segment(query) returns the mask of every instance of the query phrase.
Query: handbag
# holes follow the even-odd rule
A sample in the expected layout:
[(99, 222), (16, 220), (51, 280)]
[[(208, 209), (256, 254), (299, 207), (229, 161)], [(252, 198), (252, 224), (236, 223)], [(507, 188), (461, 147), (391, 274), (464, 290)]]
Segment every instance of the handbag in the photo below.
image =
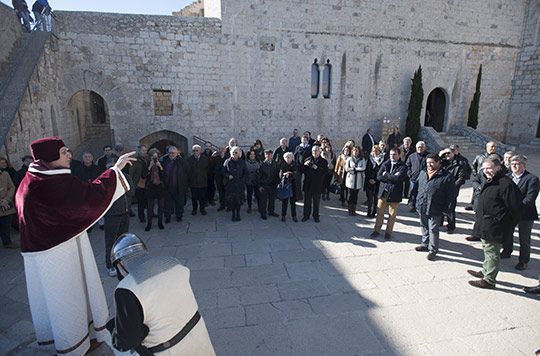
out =
[(293, 195), (293, 191), (291, 183), (285, 183), (285, 177), (282, 177), (282, 178), (277, 188), (277, 197), (280, 199), (288, 199), (292, 197)]
[(336, 194), (340, 194), (341, 192), (341, 186), (335, 179), (331, 184), (329, 190), (331, 193)]

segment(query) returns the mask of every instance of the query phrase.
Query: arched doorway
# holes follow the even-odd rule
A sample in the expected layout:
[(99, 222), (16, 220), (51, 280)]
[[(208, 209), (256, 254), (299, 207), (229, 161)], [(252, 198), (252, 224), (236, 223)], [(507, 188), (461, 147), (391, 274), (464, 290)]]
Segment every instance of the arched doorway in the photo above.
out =
[(424, 126), (431, 126), (438, 132), (444, 131), (445, 118), (446, 114), (446, 96), (444, 91), (440, 88), (435, 88), (429, 95), (427, 100), (426, 107)]
[(176, 146), (186, 159), (189, 156), (190, 152), (188, 149), (188, 143), (186, 137), (175, 132), (167, 130), (163, 130), (151, 134), (146, 136), (139, 140), (139, 144), (144, 144), (150, 149), (155, 147), (160, 151), (162, 155), (166, 153), (166, 147), (170, 145)]
[(73, 131), (78, 133), (78, 143), (89, 142), (104, 136), (110, 139), (110, 126), (109, 113), (107, 104), (101, 95), (93, 91), (87, 90), (81, 90), (72, 95), (68, 103), (68, 111), (71, 118), (70, 122), (73, 127)]

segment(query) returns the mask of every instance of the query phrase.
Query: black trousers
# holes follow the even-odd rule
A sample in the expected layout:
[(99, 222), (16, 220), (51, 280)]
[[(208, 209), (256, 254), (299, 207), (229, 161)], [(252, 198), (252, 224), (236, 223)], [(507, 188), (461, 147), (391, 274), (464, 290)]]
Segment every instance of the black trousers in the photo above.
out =
[(112, 268), (110, 257), (112, 247), (117, 238), (121, 235), (128, 232), (129, 226), (129, 217), (128, 213), (125, 213), (121, 215), (105, 215), (104, 219), (105, 223), (104, 227), (105, 237), (105, 260), (107, 268)]
[(261, 190), (263, 191), (259, 190), (258, 197), (258, 205), (261, 216), (265, 216), (269, 213), (275, 213), (275, 203), (277, 188), (273, 186), (263, 186)]
[(281, 216), (284, 217), (287, 215), (287, 207), (289, 203), (291, 207), (291, 215), (292, 217), (296, 217), (296, 201), (294, 197), (290, 197), (292, 198), (284, 199), (283, 198), (282, 203)]
[(199, 188), (191, 187), (192, 203), (193, 210), (197, 210), (198, 206), (199, 204), (202, 211), (205, 207), (206, 193), (206, 187)]
[(185, 195), (179, 193), (176, 189), (171, 189), (167, 191), (167, 195), (165, 198), (165, 204), (164, 208), (165, 218), (170, 219), (172, 215), (173, 210), (174, 210), (177, 218), (182, 218), (184, 211)]
[(349, 198), (348, 203), (351, 204), (357, 204), (359, 189), (355, 189), (347, 188), (349, 192)]
[(247, 193), (247, 199), (248, 208), (251, 208), (252, 206), (252, 200), (254, 194), (258, 202), (259, 199), (258, 196), (258, 187), (255, 185), (246, 185)]
[(139, 219), (143, 219), (145, 216), (144, 211), (147, 205), (145, 195), (145, 189), (143, 188), (136, 188), (135, 191), (135, 196), (137, 201), (138, 215)]
[(157, 201), (158, 207), (158, 221), (163, 221), (164, 208), (164, 204), (165, 198), (160, 198), (156, 199), (147, 199), (147, 206), (148, 224), (152, 224), (152, 219), (154, 215), (154, 207), (155, 201)]
[(321, 193), (319, 193), (305, 192), (304, 197), (304, 210), (303, 214), (304, 218), (309, 218), (311, 214), (311, 213), (313, 209), (313, 217), (315, 218), (319, 218), (319, 209), (320, 205)]
[(368, 212), (375, 213), (377, 212), (377, 194), (375, 189), (367, 189), (366, 191), (368, 206)]
[(206, 201), (211, 202), (213, 203), (216, 190), (216, 186), (214, 180), (214, 174), (208, 174), (208, 185), (206, 189)]
[(13, 214), (12, 214), (4, 216), (0, 216), (0, 235), (4, 246), (7, 245), (11, 244), (12, 242), (10, 235), (11, 222), (13, 217)]
[(218, 175), (214, 176), (216, 177), (215, 181), (217, 190), (218, 192), (220, 208), (225, 206), (225, 186), (223, 182), (223, 177), (220, 176), (222, 175)]

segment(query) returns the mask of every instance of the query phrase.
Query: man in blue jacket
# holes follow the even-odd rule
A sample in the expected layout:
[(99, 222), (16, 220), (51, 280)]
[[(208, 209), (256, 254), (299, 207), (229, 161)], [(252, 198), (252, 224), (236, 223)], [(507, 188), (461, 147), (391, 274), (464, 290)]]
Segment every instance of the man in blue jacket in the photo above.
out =
[(427, 170), (421, 171), (418, 177), (418, 194), (416, 200), (416, 208), (420, 217), (422, 236), (422, 242), (420, 246), (416, 247), (416, 251), (428, 251), (428, 260), (433, 261), (438, 251), (439, 241), (439, 226), (443, 215), (449, 215), (451, 212), (454, 199), (455, 199), (456, 189), (454, 177), (448, 171), (441, 168), (441, 158), (436, 154), (428, 154), (426, 157), (426, 164)]
[(379, 200), (377, 205), (378, 211), (374, 230), (371, 235), (372, 239), (376, 237), (380, 234), (385, 212), (388, 207), (389, 213), (389, 217), (386, 228), (385, 240), (390, 240), (397, 213), (397, 208), (403, 197), (403, 183), (408, 170), (405, 165), (400, 159), (400, 152), (399, 148), (395, 147), (390, 150), (390, 159), (383, 163), (377, 175), (377, 180), (380, 182), (378, 196)]

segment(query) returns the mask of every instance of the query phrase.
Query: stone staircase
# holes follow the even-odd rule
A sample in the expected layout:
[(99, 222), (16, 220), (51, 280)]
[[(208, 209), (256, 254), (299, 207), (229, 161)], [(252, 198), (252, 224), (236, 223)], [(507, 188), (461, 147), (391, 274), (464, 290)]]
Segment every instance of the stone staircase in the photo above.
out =
[(103, 146), (108, 145), (114, 146), (114, 132), (110, 128), (109, 124), (91, 124), (93, 125), (88, 125), (86, 129), (84, 142), (80, 144), (77, 148), (73, 149), (73, 155), (76, 160), (81, 160), (82, 153), (87, 152), (92, 152), (96, 161), (103, 153)]
[(534, 139), (529, 142), (531, 143), (525, 144), (520, 144), (518, 148), (530, 150), (540, 151), (540, 138), (534, 138)]
[(8, 56), (4, 60), (0, 62), (0, 83), (4, 80), (16, 58), (19, 51), (22, 47), (26, 39), (27, 39), (28, 33), (22, 33), (13, 44), (13, 47)]
[(467, 137), (455, 135), (448, 133), (440, 133), (439, 136), (444, 142), (446, 147), (453, 144), (459, 146), (460, 153), (472, 162), (477, 155), (482, 153), (485, 151), (485, 147), (479, 147)]

